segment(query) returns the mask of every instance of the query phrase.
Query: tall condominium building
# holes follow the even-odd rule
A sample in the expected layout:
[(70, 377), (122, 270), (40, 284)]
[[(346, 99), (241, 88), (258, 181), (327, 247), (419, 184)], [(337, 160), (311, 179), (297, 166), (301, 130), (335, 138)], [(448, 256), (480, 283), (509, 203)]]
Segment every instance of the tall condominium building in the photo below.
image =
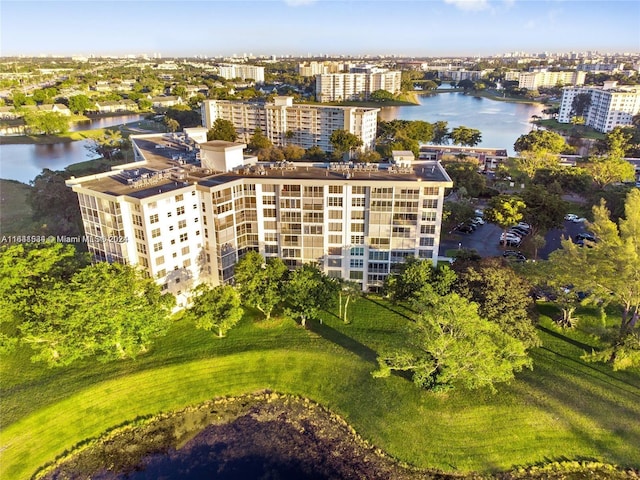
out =
[(395, 94), (401, 91), (401, 71), (384, 71), (386, 72), (364, 73), (346, 73), (324, 74), (316, 75), (316, 99), (320, 102), (324, 102), (365, 99), (369, 98), (370, 94), (377, 90), (385, 90)]
[(260, 66), (236, 64), (229, 64), (225, 65), (220, 65), (217, 67), (218, 71), (218, 75), (226, 79), (230, 79), (239, 78), (244, 80), (251, 79), (255, 81), (255, 83), (264, 83), (265, 78), (264, 73), (264, 67)]
[(298, 64), (297, 71), (299, 75), (305, 77), (314, 76), (318, 74), (337, 73), (344, 70), (344, 63), (338, 62), (333, 62), (327, 61), (323, 62), (311, 61)]
[(525, 88), (529, 90), (534, 90), (540, 87), (554, 87), (558, 85), (583, 85), (586, 77), (586, 72), (582, 71), (565, 71), (559, 72), (542, 71), (538, 72), (521, 72), (518, 78), (519, 82), (519, 88)]
[(372, 108), (328, 106), (303, 104), (293, 104), (293, 97), (276, 97), (273, 103), (256, 103), (235, 101), (213, 100), (203, 101), (201, 107), (203, 126), (211, 128), (216, 119), (221, 118), (232, 122), (241, 141), (248, 142), (257, 127), (271, 140), (274, 145), (298, 145), (306, 149), (316, 145), (326, 152), (331, 152), (333, 148), (329, 140), (334, 130), (343, 129), (359, 137), (363, 143), (362, 150), (373, 149), (376, 135), (378, 109)]
[(619, 87), (615, 82), (606, 82), (604, 86), (572, 87), (564, 87), (557, 120), (562, 123), (570, 123), (575, 113), (573, 109), (573, 100), (580, 93), (589, 94), (591, 101), (585, 116), (585, 124), (601, 132), (605, 133), (610, 131), (617, 126), (625, 126), (632, 125), (632, 118), (640, 112), (640, 85)]
[(281, 257), (290, 268), (313, 261), (326, 275), (354, 280), (366, 291), (380, 287), (393, 268), (410, 256), (437, 262), (444, 193), (445, 188), (453, 186), (451, 180), (437, 161), (413, 161), (411, 152), (398, 152), (394, 165), (370, 165), (291, 163), (263, 163), (243, 155), (244, 144), (220, 141), (207, 142), (196, 146), (188, 138), (173, 134), (131, 136), (137, 162), (115, 167), (114, 171), (68, 180), (67, 184), (77, 193), (89, 249), (96, 260), (139, 265), (167, 291), (176, 295), (180, 304), (185, 304), (189, 289), (203, 281), (216, 285), (232, 281), (235, 263), (249, 250), (259, 251), (264, 257)]

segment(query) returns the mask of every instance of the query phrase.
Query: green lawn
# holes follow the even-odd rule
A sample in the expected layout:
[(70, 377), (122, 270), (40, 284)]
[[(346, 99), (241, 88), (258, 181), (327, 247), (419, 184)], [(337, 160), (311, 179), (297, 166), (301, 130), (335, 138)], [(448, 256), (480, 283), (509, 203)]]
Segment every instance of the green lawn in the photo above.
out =
[(138, 417), (178, 409), (219, 395), (234, 395), (266, 388), (309, 397), (343, 416), (362, 436), (395, 457), (418, 466), (454, 471), (494, 471), (562, 459), (591, 459), (640, 468), (637, 446), (640, 442), (640, 375), (628, 372), (614, 372), (606, 365), (584, 363), (580, 358), (587, 336), (576, 341), (546, 322), (540, 331), (544, 346), (533, 351), (534, 370), (521, 373), (513, 384), (499, 386), (499, 393), (455, 391), (442, 396), (420, 390), (399, 375), (375, 380), (369, 373), (375, 369), (375, 350), (402, 337), (402, 327), (412, 312), (372, 297), (350, 304), (350, 324), (344, 324), (336, 315), (326, 314), (321, 325), (314, 321), (307, 330), (284, 318), (267, 322), (248, 316), (222, 341), (178, 319), (169, 335), (159, 340), (148, 354), (136, 360), (105, 364), (87, 363), (53, 371), (29, 363), (27, 350), (0, 363), (2, 391), (2, 417), (0, 478), (27, 479), (37, 468), (82, 441)]
[(0, 179), (0, 236), (19, 236), (39, 234), (40, 226), (32, 221), (32, 210), (27, 200), (28, 194), (31, 188), (30, 186), (23, 183), (11, 180)]

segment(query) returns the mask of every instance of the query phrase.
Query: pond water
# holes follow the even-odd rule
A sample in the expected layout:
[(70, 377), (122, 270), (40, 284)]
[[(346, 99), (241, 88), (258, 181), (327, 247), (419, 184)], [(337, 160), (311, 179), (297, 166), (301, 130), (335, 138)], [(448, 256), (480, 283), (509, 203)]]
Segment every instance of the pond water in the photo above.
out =
[(479, 130), (482, 134), (482, 141), (478, 146), (482, 147), (506, 149), (510, 155), (514, 155), (513, 146), (518, 137), (531, 131), (531, 125), (530, 120), (533, 115), (544, 116), (542, 111), (545, 107), (540, 104), (529, 104), (498, 101), (457, 92), (433, 94), (422, 94), (418, 96), (421, 105), (394, 107), (383, 107), (379, 115), (381, 119), (387, 121), (395, 119), (408, 120), (423, 120), (432, 123), (438, 121), (447, 121), (450, 130), (461, 125)]
[[(87, 140), (47, 145), (24, 144), (10, 145), (0, 145), (0, 178), (16, 180), (26, 183), (35, 178), (43, 169), (62, 170), (68, 165), (93, 159), (98, 157), (86, 148), (91, 142)], [(71, 131), (78, 131), (108, 127), (138, 121), (145, 117), (141, 115), (123, 115), (119, 116), (101, 118), (74, 125)]]

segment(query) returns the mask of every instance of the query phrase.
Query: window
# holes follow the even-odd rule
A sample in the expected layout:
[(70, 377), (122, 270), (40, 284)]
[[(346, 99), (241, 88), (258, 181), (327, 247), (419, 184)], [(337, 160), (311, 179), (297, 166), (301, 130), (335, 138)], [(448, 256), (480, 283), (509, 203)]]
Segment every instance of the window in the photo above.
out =
[(154, 248), (154, 252), (158, 252), (158, 251), (162, 250), (162, 242), (157, 242), (159, 243), (155, 243), (153, 247)]
[(178, 223), (178, 227), (179, 229), (186, 228), (187, 224), (186, 220), (180, 220)]
[(364, 207), (365, 205), (365, 198), (352, 198), (352, 206), (355, 207)]
[(189, 259), (185, 259), (187, 260), (184, 260), (183, 264), (183, 268), (187, 268), (191, 266), (191, 260)]
[(426, 225), (421, 225), (421, 229), (420, 233), (424, 235), (434, 235), (435, 233), (435, 224), (430, 224)]
[(342, 235), (329, 235), (328, 241), (332, 244), (342, 244)]
[(366, 187), (364, 186), (352, 186), (352, 194), (360, 194), (364, 195), (366, 192)]
[(364, 224), (360, 223), (352, 223), (351, 226), (351, 232), (364, 232)]
[(149, 217), (149, 220), (152, 225), (153, 224), (159, 222), (159, 218), (158, 214), (154, 214)]
[(181, 250), (182, 255), (186, 255), (189, 254), (190, 250), (189, 246), (185, 246), (187, 247), (183, 247)]
[(184, 234), (180, 234), (180, 242), (184, 242), (188, 240), (188, 236), (187, 233), (182, 233)]
[(389, 259), (389, 252), (385, 251), (370, 251), (369, 254), (369, 260), (386, 261), (390, 260)]
[[(133, 224), (138, 226), (142, 226), (142, 217), (139, 215), (134, 215), (132, 216)], [(150, 222), (153, 217), (154, 217), (153, 214), (150, 218)], [(157, 215), (155, 215), (157, 222)], [(156, 222), (152, 222), (150, 223), (154, 223)]]
[(365, 212), (363, 211), (352, 211), (351, 214), (351, 219), (354, 220), (363, 220), (365, 217)]
[(364, 260), (362, 259), (350, 259), (350, 268), (363, 268), (364, 264)]
[(342, 230), (342, 224), (340, 223), (333, 222), (329, 223), (329, 231), (332, 232), (341, 232)]
[(156, 258), (156, 265), (160, 265), (164, 264), (165, 261), (164, 256), (160, 256)]
[(351, 256), (364, 256), (364, 247), (352, 247), (350, 251)]
[(162, 270), (159, 270), (157, 274), (159, 278), (166, 276), (166, 270), (164, 269), (160, 269)]
[(332, 219), (343, 219), (342, 210), (330, 210), (329, 213), (329, 218)]
[(433, 211), (423, 211), (422, 214), (422, 221), (428, 221), (435, 222), (437, 217), (437, 212)]
[(180, 194), (175, 196), (175, 200), (176, 202), (183, 201), (184, 199), (184, 198), (183, 194)]
[(356, 245), (360, 245), (365, 243), (364, 240), (364, 235), (352, 235), (351, 238), (351, 244)]
[(437, 187), (424, 187), (423, 190), (423, 194), (426, 196), (435, 196), (439, 195), (439, 188)]
[(161, 235), (161, 231), (160, 228), (155, 228), (157, 229), (153, 229), (151, 233), (152, 238), (156, 238), (160, 236)]
[(438, 208), (438, 199), (424, 199), (423, 202), (423, 208), (426, 209), (434, 209)]
[(342, 186), (334, 185), (330, 185), (329, 188), (329, 193), (332, 194), (342, 194), (343, 192), (343, 188)]
[(139, 253), (144, 254), (148, 253), (147, 252), (147, 250), (146, 245), (139, 243), (136, 244), (136, 249)]
[(185, 213), (185, 207), (183, 206), (181, 206), (176, 209), (176, 211), (177, 215), (181, 215)]
[(434, 237), (423, 237), (419, 239), (421, 240), (420, 241), (419, 245), (422, 246), (433, 246), (434, 244)]
[(328, 206), (333, 207), (342, 207), (343, 205), (343, 201), (342, 197), (329, 197), (328, 202)]
[(176, 244), (176, 240), (174, 239), (173, 239), (170, 241), (171, 245), (175, 245)]
[(169, 226), (169, 231), (173, 231), (174, 230), (174, 226), (172, 225)]
[(138, 229), (134, 229), (134, 235), (136, 239), (143, 240), (143, 241), (145, 240), (145, 236), (143, 231)]
[(265, 254), (278, 254), (278, 246), (276, 245), (265, 245)]
[(362, 280), (363, 278), (363, 272), (361, 271), (351, 271), (349, 275), (350, 279), (353, 280)]
[(167, 216), (169, 219), (172, 215), (172, 212), (167, 212)]

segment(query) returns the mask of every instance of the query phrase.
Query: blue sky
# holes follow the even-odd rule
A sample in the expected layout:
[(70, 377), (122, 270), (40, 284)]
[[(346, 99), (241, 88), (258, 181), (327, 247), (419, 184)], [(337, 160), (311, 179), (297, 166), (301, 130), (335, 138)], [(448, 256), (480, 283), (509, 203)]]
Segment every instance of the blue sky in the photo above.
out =
[(163, 57), (204, 55), (211, 56), (251, 53), (255, 55), (391, 54), (415, 56), (464, 55), (491, 55), (515, 51), (534, 53), (596, 50), (602, 52), (640, 52), (640, 3), (636, 0), (399, 0), (331, 1), (327, 0), (199, 1), (62, 1), (0, 0), (0, 55), (29, 55), (116, 54), (161, 53)]

